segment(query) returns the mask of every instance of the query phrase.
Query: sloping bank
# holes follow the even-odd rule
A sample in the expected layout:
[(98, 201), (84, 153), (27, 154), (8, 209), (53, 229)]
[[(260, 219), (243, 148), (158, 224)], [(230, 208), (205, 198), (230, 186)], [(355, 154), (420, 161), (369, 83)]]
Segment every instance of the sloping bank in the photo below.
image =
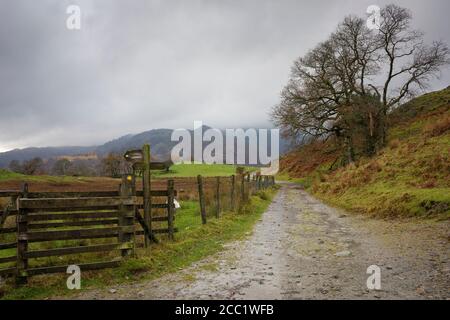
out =
[(450, 88), (444, 90), (423, 95), (400, 107), (391, 117), (392, 125), (389, 134), (387, 146), (372, 158), (362, 158), (354, 164), (333, 171), (329, 170), (339, 151), (330, 143), (315, 143), (290, 154), (280, 161), (285, 175), (288, 175), (305, 186), (312, 194), (330, 204), (360, 213), (385, 217), (436, 217), (447, 220), (450, 216)]

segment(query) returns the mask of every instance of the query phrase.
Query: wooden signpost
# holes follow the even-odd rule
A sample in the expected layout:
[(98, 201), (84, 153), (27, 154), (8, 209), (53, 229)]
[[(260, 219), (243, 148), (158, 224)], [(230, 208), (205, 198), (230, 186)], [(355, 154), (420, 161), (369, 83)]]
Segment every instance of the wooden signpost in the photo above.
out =
[(133, 171), (139, 170), (142, 171), (143, 195), (143, 200), (144, 220), (146, 227), (144, 230), (145, 237), (144, 241), (145, 247), (149, 246), (152, 230), (151, 224), (152, 220), (151, 203), (151, 174), (150, 170), (151, 162), (150, 144), (144, 144), (142, 150), (131, 150), (126, 152), (124, 156), (127, 161), (131, 162), (133, 167)]
[(132, 163), (133, 173), (133, 178), (135, 178), (138, 172), (142, 175), (143, 191), (134, 193), (137, 195), (141, 194), (143, 199), (143, 204), (141, 207), (143, 210), (143, 218), (138, 210), (136, 213), (136, 217), (141, 225), (145, 236), (145, 247), (149, 247), (150, 241), (158, 243), (158, 241), (154, 234), (162, 230), (152, 230), (152, 222), (159, 217), (154, 218), (152, 212), (152, 208), (161, 208), (161, 204), (152, 204), (152, 200), (151, 197), (159, 193), (168, 197), (168, 219), (169, 226), (168, 230), (169, 234), (169, 238), (173, 239), (173, 233), (175, 229), (173, 225), (174, 210), (171, 204), (173, 202), (176, 191), (174, 189), (173, 180), (169, 183), (167, 192), (157, 191), (151, 191), (151, 170), (163, 170), (168, 171), (172, 164), (170, 161), (162, 162), (151, 162), (151, 156), (150, 145), (145, 144), (141, 150), (131, 150), (126, 152), (124, 156), (127, 161)]

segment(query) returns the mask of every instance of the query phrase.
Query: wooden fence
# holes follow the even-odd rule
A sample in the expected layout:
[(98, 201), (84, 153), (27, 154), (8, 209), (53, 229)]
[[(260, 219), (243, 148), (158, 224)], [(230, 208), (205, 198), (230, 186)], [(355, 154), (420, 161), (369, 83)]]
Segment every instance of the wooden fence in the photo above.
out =
[(203, 224), (207, 224), (207, 217), (214, 215), (217, 219), (224, 211), (232, 211), (241, 210), (248, 201), (252, 195), (261, 190), (263, 190), (275, 185), (275, 180), (274, 176), (263, 176), (258, 174), (246, 173), (242, 173), (228, 177), (216, 177), (212, 179), (205, 180), (201, 175), (197, 176), (198, 198), (200, 210), (200, 214)]
[[(168, 190), (151, 190), (151, 197), (168, 199), (163, 203), (152, 202), (152, 208), (166, 210), (167, 216), (161, 215), (152, 217), (153, 222), (167, 222), (168, 228), (152, 230), (144, 221), (139, 209), (143, 207), (142, 192), (136, 192), (131, 184), (124, 178), (119, 191), (81, 192), (29, 192), (26, 184), (21, 192), (0, 192), (0, 197), (11, 197), (11, 202), (1, 214), (0, 225), (0, 276), (15, 275), (18, 285), (28, 282), (26, 277), (41, 274), (66, 272), (68, 265), (77, 264), (81, 270), (92, 270), (117, 266), (123, 257), (132, 256), (136, 245), (136, 236), (150, 237), (156, 241), (155, 234), (168, 233), (169, 239), (173, 239), (176, 231), (174, 227), (174, 198), (176, 193), (172, 179), (168, 181)], [(6, 220), (13, 215), (17, 220), (15, 226), (2, 227)], [(49, 261), (59, 260), (64, 256), (69, 256), (66, 264), (49, 265)], [(100, 261), (92, 261), (97, 253), (102, 253)]]

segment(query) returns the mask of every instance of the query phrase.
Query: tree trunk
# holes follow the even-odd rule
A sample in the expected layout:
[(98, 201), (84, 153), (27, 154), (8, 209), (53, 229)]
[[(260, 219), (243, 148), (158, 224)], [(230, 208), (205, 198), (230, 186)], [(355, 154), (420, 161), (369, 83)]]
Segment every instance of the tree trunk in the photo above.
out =
[(350, 164), (354, 162), (355, 160), (354, 148), (352, 138), (351, 136), (346, 136), (345, 138), (346, 156), (348, 164)]

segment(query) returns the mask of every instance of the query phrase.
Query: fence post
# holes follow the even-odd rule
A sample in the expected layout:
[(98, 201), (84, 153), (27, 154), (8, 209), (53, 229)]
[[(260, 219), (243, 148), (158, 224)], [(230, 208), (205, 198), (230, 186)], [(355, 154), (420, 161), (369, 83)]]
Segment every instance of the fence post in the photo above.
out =
[[(152, 233), (152, 229), (151, 198), (151, 193), (150, 189), (151, 182), (150, 163), (151, 159), (150, 150), (150, 145), (144, 143), (143, 150), (143, 165), (144, 167), (142, 180), (143, 182), (143, 191), (144, 213), (144, 220), (146, 225), (148, 229), (148, 233)], [(150, 235), (145, 233), (145, 247), (148, 247), (150, 240), (149, 242)]]
[[(28, 242), (27, 238), (28, 228), (28, 219), (27, 215), (28, 213), (27, 209), (23, 209), (18, 206), (17, 225), (17, 266), (16, 285), (22, 285), (27, 284), (27, 279), (28, 259), (26, 255), (28, 250)], [(22, 186), (21, 195), (22, 198), (28, 198), (28, 184), (24, 183)]]
[(197, 177), (198, 185), (199, 197), (200, 211), (203, 225), (207, 223), (206, 216), (205, 201), (204, 197), (203, 182), (202, 177), (203, 176), (199, 175)]
[(241, 198), (242, 202), (245, 202), (246, 198), (245, 200), (245, 177), (243, 173), (241, 176)]
[(221, 209), (220, 196), (220, 177), (216, 177), (216, 218), (219, 218), (220, 216)]
[[(119, 226), (118, 241), (122, 246), (121, 253), (122, 257), (130, 256), (134, 254), (134, 221), (135, 205), (127, 205), (121, 204), (119, 208), (119, 220), (118, 218)], [(131, 175), (122, 175), (122, 182), (120, 185), (120, 197), (124, 199), (129, 199), (133, 194), (133, 186), (132, 188), (133, 179)]]
[(134, 169), (131, 175), (131, 180), (132, 178), (131, 184), (131, 188), (132, 196), (136, 196), (136, 176), (134, 172)]
[(167, 197), (168, 211), (168, 224), (169, 238), (170, 240), (174, 240), (174, 209), (175, 211), (174, 204), (174, 180), (170, 179), (167, 184), (168, 198)]
[(235, 209), (235, 175), (232, 175), (231, 178), (231, 210), (234, 211)]

